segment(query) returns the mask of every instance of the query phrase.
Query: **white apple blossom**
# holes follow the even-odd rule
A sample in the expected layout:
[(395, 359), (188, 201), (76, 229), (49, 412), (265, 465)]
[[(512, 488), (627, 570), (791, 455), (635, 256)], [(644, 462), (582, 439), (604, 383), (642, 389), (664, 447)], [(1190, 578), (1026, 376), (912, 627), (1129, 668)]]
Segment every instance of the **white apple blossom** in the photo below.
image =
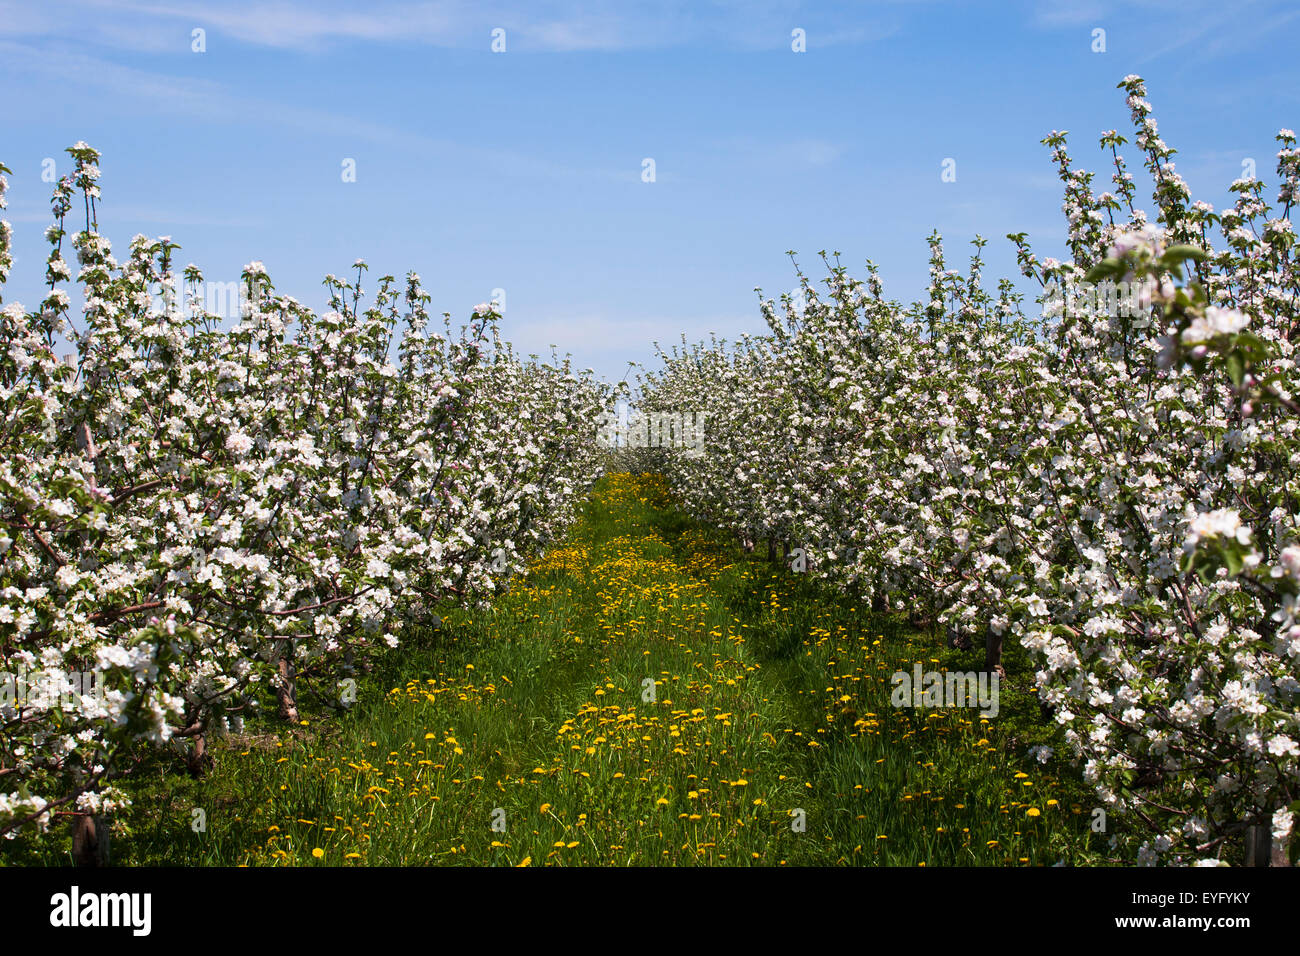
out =
[[(1129, 819), (1115, 843), (1140, 862), (1204, 862), (1207, 851), (1300, 798), (1300, 758), (1291, 750), (1300, 733), (1300, 409), (1295, 337), (1300, 266), (1292, 231), (1269, 217), (1257, 178), (1233, 184), (1239, 200), (1216, 216), (1210, 204), (1193, 202), (1156, 130), (1141, 78), (1124, 80), (1142, 162), (1153, 183), (1153, 210), (1143, 211), (1114, 130), (1101, 137), (1114, 168), (1112, 192), (1093, 194), (1090, 175), (1072, 167), (1063, 132), (1045, 138), (1064, 183), (1069, 260), (1040, 260), (1014, 235), (1023, 273), (1044, 287), (1042, 314), (1029, 314), (1008, 282), (992, 294), (982, 287), (979, 237), (965, 278), (948, 268), (939, 236), (931, 236), (930, 296), (910, 309), (884, 299), (874, 265), (863, 283), (831, 263), (826, 297), (803, 279), (801, 302), (761, 300), (769, 335), (674, 348), (640, 384), (644, 410), (696, 409), (710, 422), (702, 456), (662, 453), (656, 461), (690, 510), (752, 542), (801, 549), (808, 572), (877, 610), (936, 608), (939, 624), (985, 637), (990, 667), (1002, 640), (1017, 641), (1031, 652), (1040, 696), (1101, 802)], [(1148, 314), (1109, 313), (1052, 292), (1051, 282), (1081, 281), (1093, 274), (1151, 290)], [(1300, 170), (1292, 133), (1279, 132), (1279, 203), (1296, 203)]]
[[(358, 284), (329, 279), (330, 310), (320, 315), (273, 290), (263, 262), (250, 262), (243, 270), (244, 308), (235, 327), (225, 329), (194, 294), (153, 296), (153, 289), (185, 290), (203, 278), (193, 265), (174, 275), (168, 238), (136, 237), (120, 264), (89, 218), (76, 233), (67, 218), (98, 196), (98, 152), (81, 143), (71, 149), (75, 173), (56, 184), (47, 277), (51, 293), (33, 313), (13, 302), (0, 309), (0, 638), (6, 670), (95, 671), (106, 692), (82, 698), (66, 713), (46, 694), (21, 714), (0, 706), (0, 835), (47, 824), (51, 812), (68, 804), (102, 812), (120, 804), (111, 783), (131, 748), (225, 731), (271, 687), (285, 717), (294, 713), (296, 661), (310, 659), (313, 679), (329, 683), (344, 668), (393, 645), (439, 601), (477, 601), (497, 591), (574, 519), (577, 503), (602, 468), (593, 426), (612, 393), (569, 365), (521, 360), (501, 338), (491, 316), (462, 329), (431, 327), (420, 281), (382, 279), (368, 304)], [(84, 308), (69, 332), (76, 362), (59, 363), (51, 344), (69, 323), (65, 242), (76, 256)], [(0, 229), (0, 283), (8, 269), (9, 226)]]

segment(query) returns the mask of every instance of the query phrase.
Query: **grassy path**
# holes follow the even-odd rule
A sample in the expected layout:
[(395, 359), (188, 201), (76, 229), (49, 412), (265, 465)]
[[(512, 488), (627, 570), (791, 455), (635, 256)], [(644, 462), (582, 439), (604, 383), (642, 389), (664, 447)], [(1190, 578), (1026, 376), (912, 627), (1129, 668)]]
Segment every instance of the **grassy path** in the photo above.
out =
[[(118, 842), (119, 862), (332, 865), (390, 864), (1031, 865), (1076, 858), (1091, 839), (1082, 788), (1018, 757), (1026, 740), (1049, 739), (1032, 695), (1003, 687), (1000, 714), (990, 725), (972, 709), (928, 711), (890, 707), (890, 675), (921, 660), (926, 669), (972, 669), (976, 661), (814, 590), (805, 580), (742, 551), (674, 513), (659, 479), (614, 475), (601, 481), (568, 543), (547, 554), (493, 609), (453, 611), (440, 629), (409, 641), (361, 684), (358, 704), (348, 715), (216, 746), (216, 769), (198, 783), (163, 769), (137, 777), (138, 801)], [(204, 829), (191, 827), (195, 809), (203, 810)]]

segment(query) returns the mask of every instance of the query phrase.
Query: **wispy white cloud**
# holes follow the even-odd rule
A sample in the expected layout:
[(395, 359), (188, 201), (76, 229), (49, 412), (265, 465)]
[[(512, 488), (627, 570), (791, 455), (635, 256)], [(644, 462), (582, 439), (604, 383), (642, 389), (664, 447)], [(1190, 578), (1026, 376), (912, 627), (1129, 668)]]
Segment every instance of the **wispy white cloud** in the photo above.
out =
[(164, 209), (141, 205), (117, 205), (112, 203), (110, 199), (100, 204), (100, 217), (121, 224), (132, 224), (137, 223), (150, 225), (206, 227), (241, 229), (255, 229), (268, 227), (268, 222), (265, 218), (236, 216), (211, 215), (170, 208)]
[(1188, 21), (1181, 17), (1171, 21), (1170, 41), (1154, 47), (1139, 58), (1138, 63), (1143, 64), (1156, 60), (1194, 45), (1198, 62), (1250, 51), (1259, 41), (1277, 33), (1282, 26), (1300, 15), (1300, 10), (1291, 10), (1272, 15), (1266, 5), (1249, 2), (1218, 9), (1219, 15)]
[(1194, 45), (1198, 62), (1248, 51), (1261, 39), (1273, 34), (1286, 23), (1300, 16), (1300, 10), (1290, 9), (1295, 5), (1275, 0), (1241, 0), (1228, 4), (1215, 0), (1040, 0), (1030, 5), (1030, 22), (1037, 27), (1050, 30), (1099, 27), (1112, 31), (1121, 31), (1141, 20), (1152, 20), (1154, 24), (1141, 26), (1141, 50), (1136, 61), (1139, 65), (1149, 63)]
[(241, 94), (222, 83), (126, 66), (106, 58), (63, 48), (42, 49), (28, 43), (0, 39), (0, 77), (6, 73), (33, 81), (44, 91), (63, 85), (109, 94), (108, 101), (136, 110), (190, 117), (201, 116), (210, 122), (257, 123), (293, 128), (311, 135), (346, 128), (350, 139), (414, 151), (430, 158), (461, 159), (510, 178), (617, 182), (638, 180), (640, 168), (635, 159), (619, 169), (551, 160), (533, 153), (441, 138), (356, 116)]
[(792, 156), (810, 165), (817, 166), (827, 165), (838, 159), (843, 153), (843, 148), (835, 143), (819, 139), (805, 139), (788, 145), (787, 150)]
[(1113, 9), (1113, 5), (1105, 0), (1047, 0), (1032, 4), (1032, 20), (1036, 25), (1049, 28), (1064, 27), (1074, 27), (1084, 25), (1100, 25), (1100, 21)]
[(38, 47), (29, 43), (0, 40), (0, 72), (35, 79), (46, 90), (57, 84), (65, 84), (96, 92), (145, 100), (154, 105), (180, 112), (193, 113), (218, 106), (224, 95), (224, 87), (216, 82), (165, 74), (130, 66), (78, 51), (61, 48)]
[(602, 312), (556, 309), (541, 310), (538, 318), (508, 315), (503, 322), (503, 329), (518, 351), (525, 354), (549, 355), (553, 345), (562, 353), (569, 351), (592, 355), (617, 354), (652, 354), (651, 344), (657, 342), (666, 349), (679, 342), (684, 329), (689, 343), (707, 337), (711, 331), (732, 340), (747, 332), (755, 334), (766, 330), (756, 305), (752, 315), (673, 316), (632, 318)]
[(472, 6), (461, 3), (378, 3), (361, 6), (329, 0), (314, 3), (277, 0), (266, 2), (233, 2), (218, 4), (187, 2), (152, 3), (88, 0), (94, 6), (110, 6), (115, 13), (129, 11), (141, 19), (185, 25), (184, 44), (189, 47), (189, 29), (197, 27), (250, 44), (283, 49), (318, 48), (335, 40), (364, 41), (410, 41), (452, 45)]
[(802, 166), (821, 167), (835, 163), (846, 153), (845, 144), (821, 137), (801, 137), (775, 142), (753, 136), (728, 136), (715, 138), (699, 145), (734, 167), (773, 167), (784, 170)]
[(437, 0), (381, 0), (361, 6), (342, 0), (231, 0), (218, 4), (171, 0), (70, 0), (58, 10), (7, 0), (0, 0), (0, 35), (12, 38), (61, 35), (76, 21), (79, 39), (111, 48), (139, 51), (189, 53), (191, 29), (202, 28), (209, 33), (210, 49), (219, 44), (215, 37), (226, 37), (244, 44), (288, 50), (322, 51), (341, 43), (373, 42), (488, 49), (493, 28), (506, 29), (507, 50), (567, 52), (645, 49), (699, 44), (732, 49), (771, 49), (789, 45), (793, 27), (805, 29), (809, 48), (872, 42), (890, 37), (901, 29), (903, 4), (885, 4), (849, 17), (786, 0), (699, 3), (680, 0), (664, 3), (593, 0), (577, 3), (560, 0)]

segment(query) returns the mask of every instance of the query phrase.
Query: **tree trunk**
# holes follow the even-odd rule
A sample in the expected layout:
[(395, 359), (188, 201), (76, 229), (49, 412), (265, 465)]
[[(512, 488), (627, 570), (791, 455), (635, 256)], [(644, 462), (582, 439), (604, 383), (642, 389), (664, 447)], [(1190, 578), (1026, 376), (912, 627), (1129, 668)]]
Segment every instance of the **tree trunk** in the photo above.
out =
[(995, 633), (992, 627), (988, 627), (986, 631), (986, 659), (984, 669), (989, 672), (997, 672), (1001, 678), (1005, 676), (1005, 670), (1002, 664), (1003, 642), (1003, 636)]
[(1271, 832), (1268, 827), (1259, 825), (1251, 825), (1246, 828), (1245, 835), (1246, 844), (1245, 865), (1249, 867), (1268, 866), (1271, 853)]
[(1287, 857), (1285, 844), (1273, 842), (1271, 828), (1267, 825), (1250, 825), (1245, 830), (1246, 850), (1245, 865), (1249, 867), (1262, 867), (1273, 866), (1284, 867), (1291, 865)]
[(292, 641), (285, 641), (283, 650), (277, 661), (277, 668), (279, 679), (277, 690), (279, 701), (279, 715), (281, 719), (295, 723), (299, 722), (299, 714), (296, 703), (295, 673), (293, 659), (294, 645)]
[(972, 643), (970, 635), (959, 623), (951, 623), (946, 627), (947, 646), (952, 649), (967, 651), (972, 648)]
[(210, 762), (206, 749), (206, 734), (200, 733), (193, 738), (192, 747), (186, 755), (186, 761), (187, 769), (191, 776), (197, 778), (202, 776)]
[(109, 829), (101, 818), (86, 813), (75, 818), (72, 841), (72, 857), (77, 866), (93, 867), (107, 866), (109, 861)]

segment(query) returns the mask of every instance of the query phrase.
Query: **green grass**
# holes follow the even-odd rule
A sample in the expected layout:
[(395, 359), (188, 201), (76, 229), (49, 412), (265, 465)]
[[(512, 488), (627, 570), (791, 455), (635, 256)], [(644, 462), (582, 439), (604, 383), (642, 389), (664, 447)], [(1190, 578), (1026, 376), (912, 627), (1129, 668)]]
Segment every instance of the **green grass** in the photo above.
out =
[[(213, 744), (214, 768), (196, 781), (164, 754), (145, 758), (126, 781), (135, 803), (114, 820), (114, 864), (257, 865), (593, 864), (744, 865), (1027, 865), (1100, 861), (1107, 837), (1090, 832), (1090, 793), (1066, 768), (1033, 764), (1022, 755), (1029, 742), (1057, 743), (1032, 693), (1028, 661), (1010, 648), (999, 716), (984, 723), (972, 709), (924, 711), (889, 706), (890, 674), (922, 660), (926, 669), (974, 670), (982, 655), (945, 649), (940, 640), (869, 612), (695, 524), (673, 509), (659, 479), (615, 474), (600, 481), (573, 533), (489, 609), (451, 609), (439, 628), (415, 633), (360, 680), (358, 704), (343, 716), (305, 713), (306, 726), (261, 725), (247, 735)], [(55, 864), (68, 861), (66, 826), (41, 838), (17, 840), (0, 849), (4, 862)], [(195, 810), (202, 810), (207, 826), (195, 832)]]

